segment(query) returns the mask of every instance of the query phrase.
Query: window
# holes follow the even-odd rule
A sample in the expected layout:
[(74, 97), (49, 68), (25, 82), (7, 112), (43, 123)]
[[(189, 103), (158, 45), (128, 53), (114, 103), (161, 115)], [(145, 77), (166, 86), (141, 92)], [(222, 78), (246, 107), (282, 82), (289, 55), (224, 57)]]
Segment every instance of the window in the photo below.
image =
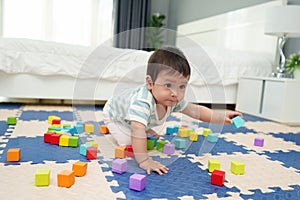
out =
[(59, 42), (89, 46), (96, 46), (112, 38), (113, 32), (113, 0), (24, 0), (3, 0), (3, 8), (2, 31), (3, 37), (25, 38), (42, 40)]

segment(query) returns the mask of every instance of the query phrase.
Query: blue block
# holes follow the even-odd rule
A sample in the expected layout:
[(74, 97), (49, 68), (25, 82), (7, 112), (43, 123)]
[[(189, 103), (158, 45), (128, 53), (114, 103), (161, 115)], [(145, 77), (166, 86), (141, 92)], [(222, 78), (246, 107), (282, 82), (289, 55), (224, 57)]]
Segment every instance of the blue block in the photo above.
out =
[(178, 133), (178, 131), (180, 126), (179, 125), (175, 125), (173, 128), (173, 133), (179, 134)]
[(232, 119), (233, 123), (232, 125), (234, 128), (238, 128), (244, 125), (244, 120), (239, 116), (236, 117)]
[(185, 139), (180, 138), (176, 138), (178, 139), (175, 139), (174, 143), (176, 147), (177, 148), (182, 149), (186, 147), (186, 143)]
[(76, 130), (75, 134), (80, 134), (84, 132), (84, 128), (83, 125), (76, 125), (74, 126)]
[(84, 156), (86, 156), (87, 148), (93, 145), (87, 144), (81, 144), (80, 147), (80, 154)]
[(173, 134), (174, 130), (174, 128), (172, 127), (167, 127), (166, 130), (166, 135), (170, 135)]
[(218, 134), (214, 133), (210, 133), (209, 135), (208, 133), (207, 140), (208, 141), (212, 143), (216, 143), (218, 140)]

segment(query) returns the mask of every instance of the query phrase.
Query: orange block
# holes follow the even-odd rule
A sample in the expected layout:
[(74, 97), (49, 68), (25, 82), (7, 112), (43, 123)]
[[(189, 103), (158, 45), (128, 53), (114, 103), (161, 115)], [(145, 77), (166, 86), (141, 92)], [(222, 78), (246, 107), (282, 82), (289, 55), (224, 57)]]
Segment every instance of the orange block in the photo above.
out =
[(101, 125), (100, 128), (100, 133), (105, 134), (109, 133), (109, 131), (106, 125)]
[(62, 171), (58, 174), (57, 175), (57, 182), (59, 187), (66, 187), (68, 188), (72, 186), (75, 182), (75, 173), (74, 171), (64, 170)]
[(126, 146), (117, 146), (115, 149), (115, 158), (125, 158), (126, 156), (126, 150), (125, 152)]
[(20, 148), (12, 148), (8, 150), (7, 153), (7, 161), (10, 162), (15, 162), (20, 160)]
[(77, 177), (81, 177), (85, 175), (87, 170), (87, 163), (85, 162), (78, 161), (74, 163), (72, 167), (72, 169)]

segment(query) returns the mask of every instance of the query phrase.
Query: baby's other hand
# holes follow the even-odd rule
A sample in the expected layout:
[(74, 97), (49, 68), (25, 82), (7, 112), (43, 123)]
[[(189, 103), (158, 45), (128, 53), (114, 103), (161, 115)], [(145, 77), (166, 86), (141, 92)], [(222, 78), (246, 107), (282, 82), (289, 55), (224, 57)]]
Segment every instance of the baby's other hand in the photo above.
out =
[(242, 113), (235, 111), (227, 111), (226, 113), (225, 120), (225, 124), (231, 124), (233, 123), (232, 120), (234, 117), (239, 116), (242, 118), (243, 118), (243, 117)]
[(147, 158), (146, 160), (141, 162), (138, 166), (146, 171), (148, 175), (152, 172), (150, 171), (154, 171), (156, 172), (160, 175), (162, 175), (164, 173), (168, 173), (168, 171), (169, 169), (165, 166), (158, 162), (151, 159), (152, 158)]

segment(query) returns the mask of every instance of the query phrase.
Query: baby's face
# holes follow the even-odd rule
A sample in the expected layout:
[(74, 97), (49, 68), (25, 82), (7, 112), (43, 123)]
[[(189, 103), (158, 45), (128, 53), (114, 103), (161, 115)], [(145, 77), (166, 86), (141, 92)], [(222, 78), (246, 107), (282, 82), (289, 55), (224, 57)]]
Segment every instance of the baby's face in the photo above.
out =
[(155, 82), (152, 89), (152, 93), (155, 99), (156, 99), (156, 103), (165, 106), (174, 106), (184, 98), (185, 93), (189, 78), (190, 77), (185, 77), (181, 74), (177, 72), (171, 74), (168, 70), (164, 70), (159, 73)]

